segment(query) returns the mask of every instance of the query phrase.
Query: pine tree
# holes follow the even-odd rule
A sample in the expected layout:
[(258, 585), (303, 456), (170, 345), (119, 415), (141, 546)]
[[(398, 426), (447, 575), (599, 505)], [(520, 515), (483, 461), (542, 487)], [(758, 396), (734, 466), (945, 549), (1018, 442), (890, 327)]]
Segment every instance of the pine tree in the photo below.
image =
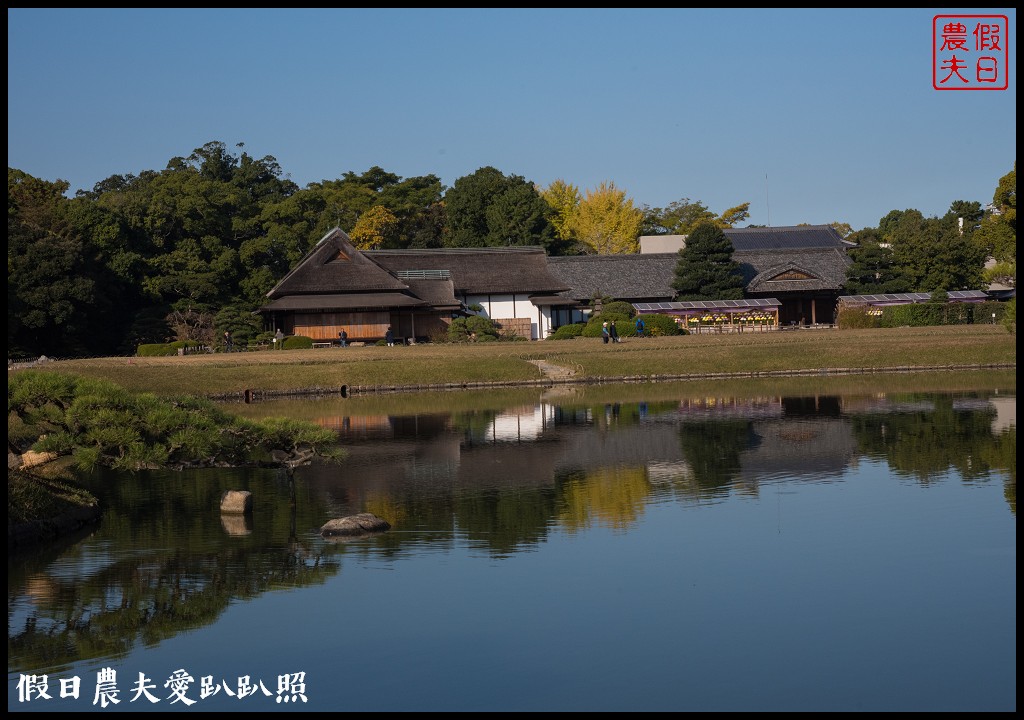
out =
[(687, 236), (684, 248), (680, 250), (673, 287), (677, 292), (677, 301), (743, 299), (745, 285), (739, 263), (732, 259), (734, 249), (732, 243), (722, 230), (713, 223), (705, 222), (699, 225)]

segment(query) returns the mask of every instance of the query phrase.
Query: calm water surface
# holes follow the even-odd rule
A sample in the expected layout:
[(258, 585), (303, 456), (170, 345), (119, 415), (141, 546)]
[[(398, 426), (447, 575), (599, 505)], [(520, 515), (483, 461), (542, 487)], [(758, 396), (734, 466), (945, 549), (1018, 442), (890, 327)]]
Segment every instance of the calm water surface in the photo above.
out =
[[(699, 711), (1015, 711), (1016, 703), (1015, 381), (1010, 387), (954, 392), (869, 392), (827, 395), (656, 393), (581, 390), (561, 395), (530, 390), (496, 406), (457, 408), (462, 396), (437, 396), (428, 412), (366, 412), (353, 400), (290, 401), (266, 410), (315, 420), (338, 430), (350, 455), (339, 465), (301, 468), (292, 487), (278, 471), (207, 470), (94, 476), (88, 481), (107, 509), (102, 524), (82, 536), (8, 557), (8, 708), (12, 711)], [(326, 519), (370, 511), (393, 523), (387, 534), (331, 543), (317, 533)], [(221, 517), (219, 497), (227, 489), (251, 490), (256, 504), (249, 518)], [(155, 702), (138, 692), (141, 673)], [(38, 694), (44, 674), (48, 699)]]

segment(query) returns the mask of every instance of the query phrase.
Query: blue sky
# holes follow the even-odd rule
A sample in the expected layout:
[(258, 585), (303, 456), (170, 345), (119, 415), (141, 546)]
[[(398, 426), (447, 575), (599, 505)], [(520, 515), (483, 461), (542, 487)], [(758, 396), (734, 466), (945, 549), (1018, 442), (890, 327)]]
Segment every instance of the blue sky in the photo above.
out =
[[(585, 191), (611, 181), (638, 205), (661, 207), (687, 197), (717, 212), (750, 201), (750, 225), (847, 222), (855, 229), (873, 226), (890, 210), (916, 208), (927, 216), (944, 214), (954, 199), (990, 202), (999, 178), (1014, 168), (1016, 149), (1016, 29), (1014, 9), (624, 9), (8, 9), (8, 165), (45, 180), (67, 180), (72, 194), (114, 175), (156, 170), (212, 140), (278, 161), (284, 173), (300, 186), (377, 166), (404, 178), (434, 173), (446, 186), (486, 165), (545, 187), (559, 178)], [(933, 16), (960, 14), (1007, 15), (1009, 27), (1008, 90), (938, 91), (932, 88)]]

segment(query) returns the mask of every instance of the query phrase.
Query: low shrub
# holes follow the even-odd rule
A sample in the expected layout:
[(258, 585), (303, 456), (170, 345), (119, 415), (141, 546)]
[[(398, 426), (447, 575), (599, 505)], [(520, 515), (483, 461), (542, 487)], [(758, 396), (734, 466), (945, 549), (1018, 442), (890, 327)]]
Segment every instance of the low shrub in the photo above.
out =
[(880, 327), (880, 322), (878, 316), (870, 314), (867, 307), (853, 306), (841, 306), (837, 312), (836, 323), (838, 329), (857, 329), (876, 328)]
[(498, 330), (492, 320), (483, 316), (473, 315), (472, 316), (453, 319), (449, 326), (447, 334), (449, 342), (467, 342), (472, 340), (481, 341), (486, 337), (496, 341), (498, 334)]
[(585, 327), (585, 323), (573, 323), (560, 326), (547, 338), (553, 340), (559, 340), (572, 339), (578, 337), (582, 334)]
[(140, 357), (149, 357), (172, 356), (180, 354), (178, 350), (183, 350), (186, 355), (208, 347), (197, 341), (176, 341), (169, 343), (162, 343), (142, 344), (138, 346), (136, 354)]
[[(676, 323), (675, 317), (663, 314), (644, 314), (645, 327), (645, 335), (654, 336), (672, 336), (689, 334), (686, 330)], [(635, 335), (635, 325), (631, 330), (631, 334)]]
[(631, 303), (624, 301), (614, 301), (602, 304), (602, 315), (607, 315), (614, 314), (625, 319), (630, 319), (636, 315), (636, 311)]
[(288, 336), (282, 341), (283, 348), (287, 350), (296, 349), (311, 349), (313, 345), (313, 341), (312, 338), (305, 336)]

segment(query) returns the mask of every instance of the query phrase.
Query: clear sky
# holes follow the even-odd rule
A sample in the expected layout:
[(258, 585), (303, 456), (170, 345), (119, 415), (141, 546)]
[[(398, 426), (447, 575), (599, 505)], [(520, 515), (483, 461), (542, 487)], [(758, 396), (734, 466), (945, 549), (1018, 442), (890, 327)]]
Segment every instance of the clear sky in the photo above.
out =
[[(111, 176), (165, 168), (168, 162), (214, 140), (277, 160), (285, 174), (300, 186), (378, 166), (403, 178), (434, 174), (447, 186), (487, 165), (545, 187), (559, 178), (585, 191), (611, 181), (639, 206), (663, 207), (684, 198), (702, 202), (715, 212), (750, 201), (750, 224), (777, 226), (838, 221), (871, 228), (890, 210), (916, 208), (928, 216), (944, 214), (955, 199), (990, 202), (999, 178), (1014, 168), (1016, 149), (1016, 35), (1015, 9), (617, 9), (8, 9), (8, 166), (46, 180), (67, 180), (72, 194)], [(933, 89), (933, 16), (960, 13), (1008, 16), (1008, 90), (940, 91)]]

